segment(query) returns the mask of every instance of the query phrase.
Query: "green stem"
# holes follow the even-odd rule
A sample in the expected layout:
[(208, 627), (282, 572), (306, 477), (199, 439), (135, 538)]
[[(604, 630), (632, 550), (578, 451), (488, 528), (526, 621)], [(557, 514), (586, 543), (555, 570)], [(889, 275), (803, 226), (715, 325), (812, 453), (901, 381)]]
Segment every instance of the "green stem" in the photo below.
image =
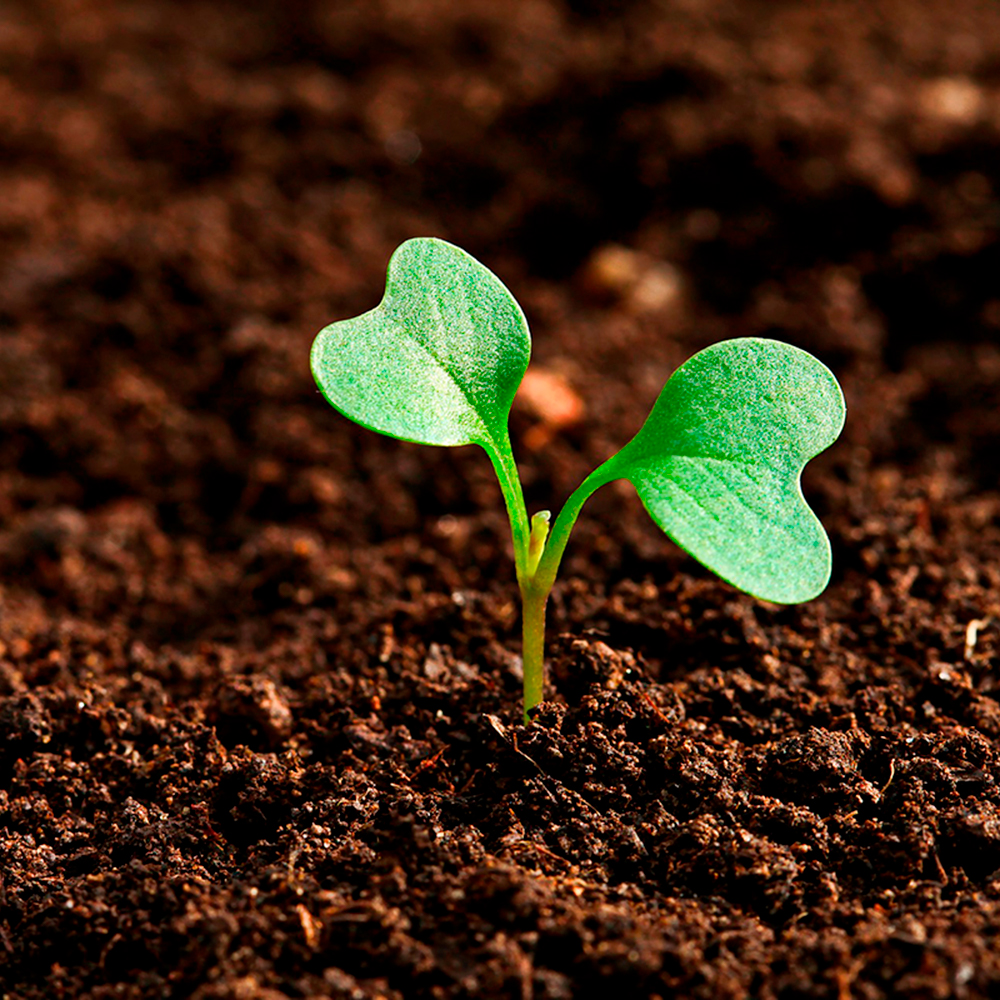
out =
[(533, 517), (526, 576), (519, 577), (523, 612), (523, 641), (522, 652), (525, 726), (530, 723), (530, 712), (543, 700), (544, 684), (544, 648), (546, 605), (573, 526), (584, 503), (596, 489), (617, 477), (609, 461), (593, 472), (572, 494), (560, 512), (547, 539), (549, 512), (541, 512)]
[(527, 725), (531, 722), (530, 713), (543, 700), (544, 684), (544, 648), (546, 607), (549, 591), (540, 591), (530, 584), (522, 593), (523, 627), (522, 632), (523, 640), (522, 651), (524, 706), (523, 724)]

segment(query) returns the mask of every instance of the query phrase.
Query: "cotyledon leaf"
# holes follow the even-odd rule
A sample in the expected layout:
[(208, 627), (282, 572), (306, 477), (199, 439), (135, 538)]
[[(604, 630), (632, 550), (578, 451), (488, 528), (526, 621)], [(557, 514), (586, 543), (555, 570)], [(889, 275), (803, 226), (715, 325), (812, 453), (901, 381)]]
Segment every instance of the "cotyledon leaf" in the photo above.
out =
[(845, 409), (841, 388), (828, 368), (807, 352), (777, 341), (749, 338), (719, 342), (692, 357), (671, 376), (638, 434), (594, 475), (598, 479), (629, 478), (655, 522), (684, 549), (728, 582), (760, 598), (780, 603), (796, 603), (814, 598), (828, 584), (831, 566), (830, 543), (822, 526), (803, 498), (799, 481), (804, 464), (835, 441), (844, 425)]
[(460, 248), (436, 238), (418, 238), (404, 242), (389, 259), (385, 294), (379, 306), (362, 315), (330, 324), (319, 333), (312, 348), (311, 365), (317, 384), (328, 401), (345, 416), (370, 429), (408, 441), (437, 445), (481, 444), (493, 454), (505, 447), (509, 410), (530, 358), (530, 339), (523, 312), (509, 291), (493, 273)]

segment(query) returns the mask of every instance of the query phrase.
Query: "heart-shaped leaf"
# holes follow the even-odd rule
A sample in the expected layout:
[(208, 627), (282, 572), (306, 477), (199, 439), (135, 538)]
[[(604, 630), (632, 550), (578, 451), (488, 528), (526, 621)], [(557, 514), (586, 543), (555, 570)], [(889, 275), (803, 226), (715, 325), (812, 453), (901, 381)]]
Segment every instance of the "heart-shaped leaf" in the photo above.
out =
[(437, 238), (419, 238), (402, 243), (389, 262), (385, 294), (379, 306), (356, 318), (335, 322), (321, 331), (312, 347), (311, 366), (317, 384), (329, 402), (344, 415), (370, 429), (408, 441), (438, 445), (480, 444), (493, 454), (506, 449), (508, 412), (529, 360), (530, 340), (524, 315), (511, 294), (493, 273), (461, 249)]
[(638, 434), (598, 472), (599, 479), (628, 478), (652, 517), (678, 544), (722, 578), (757, 597), (784, 604), (805, 601), (821, 592), (830, 578), (830, 544), (822, 526), (801, 495), (800, 476), (806, 462), (835, 441), (846, 419), (843, 395), (833, 374), (820, 361), (796, 347), (770, 340), (747, 338), (720, 342), (693, 356), (671, 376)]

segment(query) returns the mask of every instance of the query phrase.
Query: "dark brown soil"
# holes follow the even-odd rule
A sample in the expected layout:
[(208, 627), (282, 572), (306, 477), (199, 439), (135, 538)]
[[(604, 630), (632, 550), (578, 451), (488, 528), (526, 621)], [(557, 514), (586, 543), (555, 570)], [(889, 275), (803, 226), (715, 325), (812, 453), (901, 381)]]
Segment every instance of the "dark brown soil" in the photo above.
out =
[[(1000, 5), (964, 0), (796, 3), (743, 0), (271, 0), (4, 0), (0, 21), (0, 995), (9, 998), (495, 998), (977, 998), (1000, 994), (1000, 176)], [(462, 244), (500, 274), (524, 305), (535, 334), (535, 368), (511, 422), (531, 510), (554, 505), (637, 428), (670, 371), (702, 345), (732, 335), (770, 334), (813, 350), (842, 377), (850, 412), (843, 440), (809, 468), (806, 490), (832, 535), (837, 566), (829, 591), (805, 607), (765, 606), (719, 582), (661, 536), (628, 488), (598, 493), (582, 517), (551, 606), (550, 699), (534, 726), (519, 726), (518, 607), (502, 501), (482, 452), (405, 446), (347, 424), (314, 391), (306, 360), (316, 330), (377, 303), (389, 254), (403, 238), (432, 233)]]

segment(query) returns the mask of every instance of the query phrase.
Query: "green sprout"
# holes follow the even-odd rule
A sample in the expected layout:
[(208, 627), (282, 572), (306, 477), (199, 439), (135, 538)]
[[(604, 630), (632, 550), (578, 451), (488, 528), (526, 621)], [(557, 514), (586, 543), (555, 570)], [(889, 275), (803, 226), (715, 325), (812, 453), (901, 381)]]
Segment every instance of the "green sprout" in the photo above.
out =
[(379, 306), (357, 317), (333, 323), (319, 333), (311, 351), (311, 368), (322, 394), (339, 412), (366, 428), (406, 441), (443, 446), (481, 445), (493, 463), (508, 512), (523, 613), (524, 723), (543, 698), (545, 609), (571, 531), (584, 502), (600, 487), (617, 479), (629, 479), (653, 520), (680, 546), (727, 582), (763, 600), (789, 604), (810, 600), (826, 588), (831, 572), (831, 548), (823, 527), (803, 498), (799, 481), (805, 463), (837, 440), (845, 419), (844, 395), (830, 370), (806, 351), (771, 339), (743, 338), (718, 342), (690, 358), (670, 377), (637, 435), (582, 482), (551, 525), (549, 511), (537, 512), (529, 521), (508, 431), (509, 410), (530, 361), (530, 334), (521, 308), (499, 278), (465, 251), (437, 238), (418, 238), (402, 243), (389, 262), (385, 294)]

